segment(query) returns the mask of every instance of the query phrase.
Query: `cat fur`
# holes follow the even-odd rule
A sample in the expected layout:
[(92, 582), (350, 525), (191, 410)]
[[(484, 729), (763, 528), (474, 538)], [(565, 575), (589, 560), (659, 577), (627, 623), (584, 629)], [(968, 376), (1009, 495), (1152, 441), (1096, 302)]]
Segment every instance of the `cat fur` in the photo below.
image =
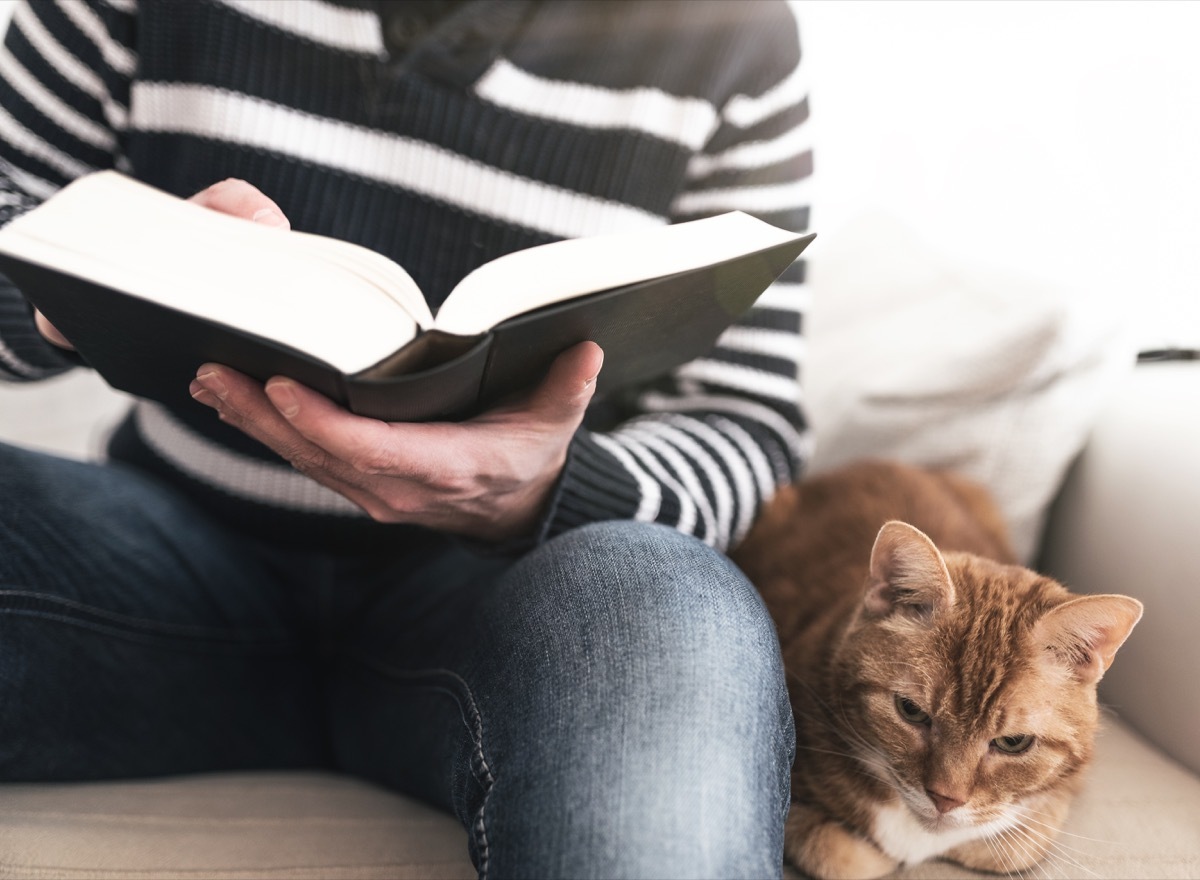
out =
[[(880, 877), (903, 865), (941, 857), (981, 871), (1012, 872), (1032, 867), (1050, 853), (1091, 756), (1098, 719), (1096, 684), (1142, 614), (1141, 602), (1119, 595), (1079, 596), (1052, 579), (1016, 564), (1000, 515), (984, 489), (959, 477), (886, 462), (864, 462), (783, 488), (732, 555), (762, 594), (779, 633), (797, 730), (797, 756), (792, 775), (792, 807), (784, 834), (787, 860), (815, 878)], [(996, 745), (1030, 742), (1032, 746), (1014, 755)]]

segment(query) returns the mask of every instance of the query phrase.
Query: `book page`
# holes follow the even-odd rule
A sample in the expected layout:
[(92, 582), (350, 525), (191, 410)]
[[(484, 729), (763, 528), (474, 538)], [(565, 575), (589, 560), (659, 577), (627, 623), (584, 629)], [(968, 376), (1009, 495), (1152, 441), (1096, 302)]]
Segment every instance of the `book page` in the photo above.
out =
[(304, 239), (303, 247), (314, 249), (330, 262), (339, 265), (347, 271), (357, 274), (391, 298), (406, 312), (413, 317), (420, 328), (428, 328), (434, 325), (434, 317), (424, 296), (415, 282), (401, 266), (381, 254), (367, 248), (343, 240), (297, 232), (291, 233)]
[(466, 335), (481, 333), (509, 318), (525, 312), (580, 296), (719, 263), (803, 237), (773, 226), (742, 212), (732, 212), (714, 217), (656, 228), (556, 242), (505, 255), (474, 270), (458, 284), (437, 313), (435, 326), (445, 332)]
[(423, 297), (403, 270), (378, 254), (345, 242), (264, 226), (189, 203), (112, 172), (100, 172), (74, 182), (36, 210), (13, 221), (0, 232), (0, 248), (12, 255), (300, 349), (346, 373), (359, 372), (386, 357), (417, 335), (419, 322), (431, 319)]

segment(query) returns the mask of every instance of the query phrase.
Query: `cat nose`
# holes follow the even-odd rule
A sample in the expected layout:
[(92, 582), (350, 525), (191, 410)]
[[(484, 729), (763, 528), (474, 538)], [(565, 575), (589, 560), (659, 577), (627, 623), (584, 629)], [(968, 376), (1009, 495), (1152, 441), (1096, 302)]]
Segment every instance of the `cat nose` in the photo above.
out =
[(964, 804), (965, 800), (960, 799), (940, 793), (926, 787), (926, 792), (940, 814), (944, 814)]

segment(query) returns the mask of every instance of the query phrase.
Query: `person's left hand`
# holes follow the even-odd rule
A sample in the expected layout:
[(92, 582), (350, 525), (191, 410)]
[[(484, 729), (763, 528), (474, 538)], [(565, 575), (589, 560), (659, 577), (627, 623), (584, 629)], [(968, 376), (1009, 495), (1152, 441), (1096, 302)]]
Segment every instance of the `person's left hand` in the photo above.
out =
[(462, 423), (390, 423), (353, 415), (320, 394), (292, 380), (275, 376), (264, 385), (225, 366), (206, 364), (200, 368), (190, 390), (196, 400), (217, 410), (221, 418), (268, 446), (304, 474), (344, 495), (380, 522), (417, 524), (483, 540), (498, 541), (527, 535), (540, 516), (564, 464), (569, 443), (592, 396), (604, 354), (595, 343), (585, 342), (570, 348), (556, 359), (542, 383), (519, 403), (493, 409)]

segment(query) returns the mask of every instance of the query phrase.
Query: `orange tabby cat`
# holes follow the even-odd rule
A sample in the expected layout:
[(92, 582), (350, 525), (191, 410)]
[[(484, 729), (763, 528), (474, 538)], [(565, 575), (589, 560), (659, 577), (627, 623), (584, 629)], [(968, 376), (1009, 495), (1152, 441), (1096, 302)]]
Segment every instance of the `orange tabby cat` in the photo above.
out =
[(976, 869), (1011, 873), (1034, 865), (1050, 851), (1089, 759), (1098, 718), (1095, 685), (1143, 612), (1139, 601), (1119, 595), (1077, 596), (1053, 580), (1015, 564), (1000, 518), (983, 490), (959, 478), (885, 463), (864, 463), (781, 490), (733, 557), (759, 588), (778, 627), (797, 727), (797, 757), (784, 847), (789, 861), (816, 878), (879, 877), (902, 865), (942, 856)]

